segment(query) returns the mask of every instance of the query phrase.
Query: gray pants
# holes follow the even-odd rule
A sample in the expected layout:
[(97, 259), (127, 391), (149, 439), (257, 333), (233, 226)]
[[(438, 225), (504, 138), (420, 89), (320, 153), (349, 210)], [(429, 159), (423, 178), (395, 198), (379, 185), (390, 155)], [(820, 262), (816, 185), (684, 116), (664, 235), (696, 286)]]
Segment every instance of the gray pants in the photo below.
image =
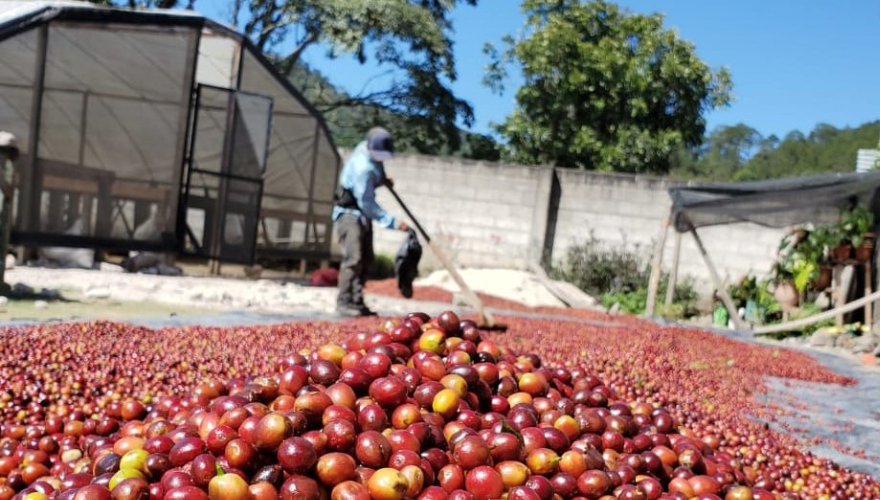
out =
[(363, 292), (368, 273), (374, 259), (373, 245), (372, 222), (364, 217), (360, 217), (347, 213), (341, 215), (336, 224), (342, 255), (338, 283), (337, 305), (342, 306), (360, 306), (364, 304)]

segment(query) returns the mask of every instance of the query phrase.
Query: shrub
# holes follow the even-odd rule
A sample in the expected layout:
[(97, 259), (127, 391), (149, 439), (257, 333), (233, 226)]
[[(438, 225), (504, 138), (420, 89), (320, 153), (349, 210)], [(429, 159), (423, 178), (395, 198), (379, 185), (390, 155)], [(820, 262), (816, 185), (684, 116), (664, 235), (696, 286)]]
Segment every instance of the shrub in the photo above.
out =
[(644, 270), (638, 253), (624, 248), (604, 248), (591, 232), (588, 239), (581, 244), (570, 247), (561, 266), (551, 269), (551, 275), (558, 279), (570, 282), (591, 295), (600, 296), (605, 293), (611, 293), (630, 292), (636, 290), (642, 283), (646, 282)]
[[(676, 283), (672, 304), (668, 306), (662, 303), (668, 283), (668, 276), (665, 272), (661, 277), (658, 293), (656, 308), (657, 315), (669, 319), (679, 319), (692, 317), (700, 313), (697, 307), (698, 295), (694, 287), (692, 279), (686, 278)], [(632, 314), (643, 314), (646, 308), (647, 300), (648, 278), (635, 290), (624, 292), (610, 292), (602, 294), (601, 300), (602, 306), (610, 309), (615, 303), (619, 304), (620, 311)]]
[[(650, 267), (645, 265), (638, 250), (629, 250), (625, 248), (609, 248), (602, 245), (591, 232), (588, 239), (582, 243), (569, 248), (565, 259), (559, 266), (552, 268), (550, 274), (557, 279), (568, 281), (591, 295), (599, 297), (603, 306), (609, 308), (618, 303), (621, 311), (632, 314), (644, 314), (647, 301), (647, 290), (650, 277)], [(673, 303), (669, 308), (659, 303), (657, 310), (660, 315), (669, 318), (686, 318), (696, 315), (698, 296), (691, 279), (685, 277), (676, 284)], [(661, 276), (658, 298), (661, 302), (668, 284), (668, 274), (664, 272)]]
[(385, 254), (376, 254), (368, 275), (370, 279), (383, 279), (390, 278), (395, 276), (394, 263), (394, 258)]

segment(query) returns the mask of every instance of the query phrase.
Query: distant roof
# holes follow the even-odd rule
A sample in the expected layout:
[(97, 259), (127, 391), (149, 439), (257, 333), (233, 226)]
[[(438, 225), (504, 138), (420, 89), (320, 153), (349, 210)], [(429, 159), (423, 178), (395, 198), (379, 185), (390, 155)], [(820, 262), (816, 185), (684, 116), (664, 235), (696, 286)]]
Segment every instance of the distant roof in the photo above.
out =
[(859, 172), (867, 172), (875, 169), (880, 158), (880, 152), (875, 148), (873, 149), (859, 149), (857, 154), (856, 171)]
[(672, 223), (679, 232), (688, 231), (692, 228), (742, 222), (749, 222), (770, 227), (783, 227), (810, 222), (825, 223), (833, 221), (841, 210), (856, 204), (866, 204), (873, 212), (878, 210), (876, 193), (880, 186), (880, 172), (865, 172), (867, 173), (830, 174), (725, 184), (713, 184), (675, 187), (668, 189), (673, 202), (672, 213)]

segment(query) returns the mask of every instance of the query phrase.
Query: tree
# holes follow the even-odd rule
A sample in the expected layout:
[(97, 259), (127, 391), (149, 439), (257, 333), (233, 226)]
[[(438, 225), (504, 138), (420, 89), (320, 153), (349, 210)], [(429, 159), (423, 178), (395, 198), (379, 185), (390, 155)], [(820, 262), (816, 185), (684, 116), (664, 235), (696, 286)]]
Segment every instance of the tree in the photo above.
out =
[(754, 129), (743, 124), (718, 127), (707, 136), (703, 145), (697, 148), (681, 148), (673, 155), (671, 175), (677, 178), (724, 182), (753, 180), (810, 175), (833, 172), (850, 172), (854, 170), (858, 150), (875, 147), (880, 129), (880, 122), (870, 122), (855, 128), (839, 128), (826, 124), (818, 124), (808, 135), (798, 131), (789, 132), (781, 141), (775, 134), (764, 138)]
[(680, 146), (695, 147), (701, 142), (705, 128), (704, 112), (729, 102), (731, 84), (727, 70), (713, 71), (697, 57), (693, 45), (683, 40), (674, 31), (663, 28), (663, 16), (632, 14), (607, 1), (559, 0), (524, 0), (522, 6), (526, 16), (525, 28), (520, 38), (506, 37), (501, 53), (491, 44), (486, 50), (492, 59), (485, 82), (499, 92), (511, 63), (519, 64), (525, 81), (516, 93), (517, 107), (497, 129), (508, 142), (507, 155), (514, 160), (527, 163), (550, 163), (558, 166), (611, 171), (666, 173), (669, 169), (671, 156)]
[(682, 157), (685, 153), (679, 152), (673, 157), (671, 173), (676, 177), (689, 178), (698, 178), (703, 180), (724, 181), (731, 179), (746, 165), (749, 160), (765, 146), (764, 138), (757, 130), (744, 124), (738, 124), (733, 126), (722, 126), (713, 130), (699, 148), (691, 149), (692, 155)]
[[(327, 110), (323, 113), (337, 145), (344, 148), (351, 148), (363, 139), (364, 131), (373, 126), (380, 125), (390, 130), (395, 137), (395, 145), (400, 152), (416, 152), (491, 161), (498, 161), (500, 154), (497, 144), (491, 137), (459, 130), (459, 145), (450, 145), (442, 134), (428, 135), (424, 128), (411, 127), (408, 117), (397, 114), (381, 106), (364, 104), (351, 106), (342, 106)], [(337, 102), (349, 98), (344, 92), (337, 88), (321, 73), (302, 64), (298, 64), (288, 77), (310, 102)]]
[(345, 54), (354, 55), (362, 64), (372, 57), (377, 63), (391, 69), (382, 76), (390, 82), (382, 88), (353, 95), (315, 92), (312, 101), (320, 111), (329, 112), (343, 107), (376, 106), (390, 112), (400, 121), (399, 126), (407, 131), (412, 145), (419, 151), (429, 152), (445, 145), (456, 151), (461, 143), (458, 122), (470, 127), (473, 122), (473, 110), (469, 103), (457, 97), (450, 88), (450, 83), (457, 78), (452, 50), (450, 13), (457, 4), (476, 5), (475, 0), (232, 0), (233, 25), (243, 21), (242, 29), (259, 49), (269, 54), (282, 73), (289, 74), (296, 67), (305, 51), (318, 45), (329, 48), (330, 58)]

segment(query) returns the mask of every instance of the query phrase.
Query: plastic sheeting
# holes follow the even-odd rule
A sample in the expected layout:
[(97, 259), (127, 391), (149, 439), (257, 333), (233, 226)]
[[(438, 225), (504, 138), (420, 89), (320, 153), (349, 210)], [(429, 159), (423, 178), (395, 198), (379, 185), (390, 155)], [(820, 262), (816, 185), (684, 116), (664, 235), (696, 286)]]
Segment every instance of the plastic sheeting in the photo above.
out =
[(30, 137), (31, 105), (33, 98), (33, 88), (36, 71), (36, 53), (37, 39), (35, 31), (29, 31), (8, 39), (0, 41), (0, 130), (4, 130), (12, 133), (16, 136), (21, 154), (26, 156), (30, 149)]
[(684, 232), (700, 227), (741, 222), (750, 222), (769, 227), (782, 227), (810, 222), (817, 223), (830, 223), (837, 220), (840, 210), (864, 203), (876, 212), (878, 208), (876, 194), (880, 184), (880, 171), (871, 173), (833, 174), (772, 180), (712, 185), (675, 187), (668, 190), (673, 201), (672, 220), (677, 231)]
[[(160, 229), (147, 236), (146, 242), (160, 244), (164, 238), (173, 238), (177, 216), (178, 188), (182, 166), (184, 141), (192, 68), (188, 54), (194, 51), (197, 34), (192, 28), (177, 28), (64, 23), (50, 23), (47, 34), (44, 84), (34, 185), (39, 201), (37, 221), (32, 221), (28, 230), (51, 234), (80, 227), (75, 236), (140, 240), (134, 231), (152, 212)], [(125, 206), (143, 205), (140, 218)]]

